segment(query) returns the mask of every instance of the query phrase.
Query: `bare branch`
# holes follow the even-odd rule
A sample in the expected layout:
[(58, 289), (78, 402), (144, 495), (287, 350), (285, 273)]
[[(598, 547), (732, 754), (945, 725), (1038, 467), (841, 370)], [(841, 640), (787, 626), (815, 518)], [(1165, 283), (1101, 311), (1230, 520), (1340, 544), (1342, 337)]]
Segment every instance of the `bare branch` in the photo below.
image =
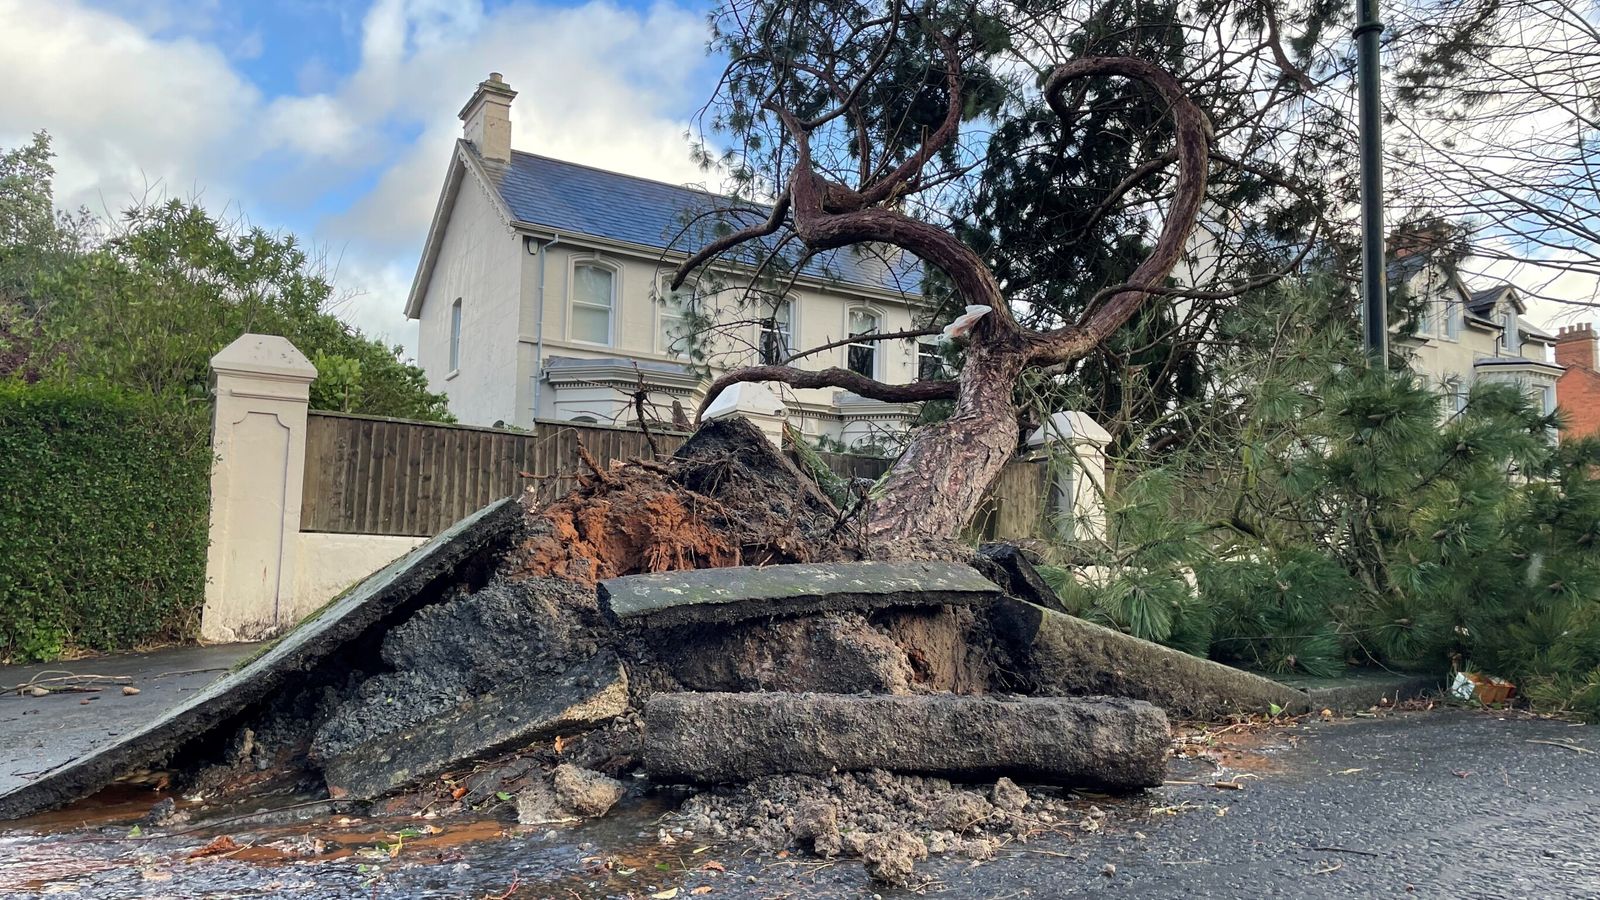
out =
[(714, 399), (729, 387), (739, 383), (762, 382), (779, 382), (798, 389), (841, 388), (862, 397), (890, 402), (918, 402), (943, 399), (956, 399), (959, 384), (954, 381), (925, 381), (894, 385), (884, 383), (847, 369), (832, 367), (816, 371), (803, 370), (784, 365), (743, 367), (730, 372), (716, 379), (710, 386), (696, 413), (697, 422)]

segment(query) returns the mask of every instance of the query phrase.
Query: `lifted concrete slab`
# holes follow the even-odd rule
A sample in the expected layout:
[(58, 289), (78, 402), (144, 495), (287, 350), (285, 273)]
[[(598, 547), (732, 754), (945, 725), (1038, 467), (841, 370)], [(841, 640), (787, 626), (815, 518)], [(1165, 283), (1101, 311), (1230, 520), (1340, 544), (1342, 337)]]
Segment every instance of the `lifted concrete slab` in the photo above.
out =
[(720, 623), (834, 611), (868, 611), (892, 607), (956, 605), (987, 602), (1002, 596), (997, 586), (967, 564), (915, 561), (911, 562), (859, 562), (718, 568), (621, 577), (600, 582), (598, 595), (608, 612), (624, 625), (666, 627), (687, 624)]
[(455, 584), (460, 566), (510, 537), (520, 512), (514, 500), (509, 498), (483, 508), (346, 592), (259, 655), (144, 727), (75, 760), (53, 768), (34, 781), (0, 795), (0, 820), (17, 818), (88, 796), (127, 772), (163, 764), (182, 748), (315, 670), (373, 628), (410, 612), (440, 580)]
[(1311, 708), (1306, 694), (1279, 682), (1137, 638), (1071, 616), (1008, 597), (988, 607), (995, 636), (1011, 655), (1010, 671), (1025, 673), (1029, 692), (1055, 696), (1108, 695), (1149, 701), (1175, 717), (1209, 719), (1237, 713), (1267, 713), (1273, 705), (1294, 714)]
[(1335, 678), (1285, 677), (1283, 683), (1306, 694), (1312, 711), (1327, 709), (1340, 714), (1358, 712), (1374, 707), (1392, 706), (1404, 701), (1442, 692), (1443, 682), (1439, 675), (1387, 672), (1380, 670), (1351, 670)]
[(738, 781), (785, 773), (821, 775), (831, 772), (875, 769), (940, 776), (960, 781), (991, 781), (1003, 775), (1037, 782), (1113, 790), (1160, 786), (1165, 776), (1169, 734), (1166, 716), (1152, 704), (1115, 698), (1005, 698), (946, 694), (910, 696), (767, 693), (656, 693), (646, 704), (645, 766), (651, 776), (661, 781), (707, 783)]
[(331, 798), (369, 800), (430, 780), (450, 770), (579, 731), (589, 730), (628, 710), (627, 678), (620, 662), (607, 652), (552, 681), (508, 685), (503, 691), (469, 701), (418, 726), (376, 739), (322, 762)]

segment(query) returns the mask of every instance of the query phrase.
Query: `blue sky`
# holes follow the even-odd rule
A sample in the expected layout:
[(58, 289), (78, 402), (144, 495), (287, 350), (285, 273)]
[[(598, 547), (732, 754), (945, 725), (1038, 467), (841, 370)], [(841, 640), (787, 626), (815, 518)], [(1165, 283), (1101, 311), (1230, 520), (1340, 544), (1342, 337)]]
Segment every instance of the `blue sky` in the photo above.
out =
[(513, 108), (514, 147), (675, 182), (703, 181), (689, 160), (683, 132), (712, 87), (718, 66), (704, 56), (706, 4), (691, 0), (277, 0), (0, 0), (0, 146), (14, 146), (38, 129), (50, 130), (57, 148), (57, 204), (111, 212), (146, 194), (200, 198), (210, 209), (262, 225), (292, 230), (324, 250), (341, 289), (351, 294), (338, 312), (370, 333), (408, 344), (415, 333), (400, 311), (459, 122), (455, 115), (478, 81), (497, 70), (520, 94)]

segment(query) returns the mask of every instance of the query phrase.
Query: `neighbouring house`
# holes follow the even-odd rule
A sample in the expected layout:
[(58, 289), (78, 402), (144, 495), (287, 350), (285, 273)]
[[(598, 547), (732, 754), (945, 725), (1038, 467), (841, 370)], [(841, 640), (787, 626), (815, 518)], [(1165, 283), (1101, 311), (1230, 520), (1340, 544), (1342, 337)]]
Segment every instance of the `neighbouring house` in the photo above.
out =
[[(731, 201), (702, 190), (608, 171), (512, 149), (511, 107), (516, 94), (497, 72), (481, 83), (460, 113), (465, 131), (454, 147), (405, 310), (419, 325), (418, 361), (433, 388), (448, 395), (451, 413), (467, 424), (529, 426), (535, 418), (624, 425), (637, 421), (633, 396), (645, 390), (651, 418), (682, 421), (700, 403), (708, 376), (738, 365), (779, 362), (790, 352), (868, 333), (905, 331), (926, 322), (919, 260), (896, 252), (842, 249), (807, 262), (784, 294), (740, 315), (745, 324), (717, 333), (703, 362), (685, 355), (687, 322), (704, 322), (748, 294), (751, 272), (725, 268), (676, 295), (665, 289), (665, 278), (696, 242), (679, 238), (688, 224)], [(916, 409), (829, 389), (783, 392), (788, 420), (809, 435), (859, 447), (904, 430)], [(840, 345), (796, 363), (807, 368), (847, 367), (888, 383), (910, 382), (942, 365), (935, 344), (901, 339)]]
[(1565, 367), (1557, 382), (1557, 403), (1566, 416), (1562, 434), (1577, 437), (1600, 435), (1600, 370), (1600, 343), (1592, 324), (1559, 327), (1557, 336), (1555, 354), (1557, 363)]
[(1557, 382), (1563, 367), (1550, 356), (1556, 340), (1524, 318), (1526, 303), (1515, 286), (1504, 283), (1471, 287), (1437, 254), (1404, 245), (1396, 249), (1387, 272), (1391, 291), (1404, 292), (1402, 306), (1414, 312), (1396, 323), (1395, 345), (1409, 353), (1413, 369), (1447, 396), (1446, 416), (1464, 409), (1471, 386), (1481, 380), (1515, 382), (1544, 412), (1554, 411), (1557, 403)]

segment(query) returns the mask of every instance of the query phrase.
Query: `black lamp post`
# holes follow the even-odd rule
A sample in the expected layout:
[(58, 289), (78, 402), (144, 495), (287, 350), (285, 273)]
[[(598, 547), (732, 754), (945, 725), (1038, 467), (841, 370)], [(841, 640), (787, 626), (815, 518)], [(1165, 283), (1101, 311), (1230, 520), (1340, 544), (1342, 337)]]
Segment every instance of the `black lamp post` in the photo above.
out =
[(1387, 365), (1386, 269), (1384, 219), (1382, 188), (1382, 149), (1379, 50), (1379, 38), (1383, 28), (1378, 18), (1377, 0), (1356, 0), (1358, 20), (1354, 33), (1357, 42), (1359, 131), (1361, 179), (1362, 277), (1363, 320), (1365, 347), (1373, 366)]

